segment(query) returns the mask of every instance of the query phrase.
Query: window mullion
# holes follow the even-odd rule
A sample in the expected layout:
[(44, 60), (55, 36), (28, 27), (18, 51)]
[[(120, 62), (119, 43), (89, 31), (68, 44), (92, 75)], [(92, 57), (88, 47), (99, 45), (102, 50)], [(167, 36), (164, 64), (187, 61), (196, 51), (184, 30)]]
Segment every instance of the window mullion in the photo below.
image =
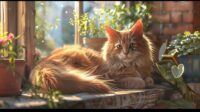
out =
[(32, 66), (34, 62), (35, 50), (35, 45), (34, 41), (35, 33), (35, 3), (34, 1), (30, 2), (21, 1), (19, 2), (18, 3), (18, 34), (22, 35), (23, 39), (24, 38), (23, 42), (20, 43), (25, 45), (25, 53), (26, 69), (26, 74), (28, 75), (30, 73)]
[[(83, 13), (83, 1), (77, 1), (75, 2), (75, 10), (77, 12), (78, 15), (77, 16), (78, 16), (78, 18), (81, 16), (82, 13)], [(79, 29), (79, 25), (78, 24), (75, 24), (75, 36), (74, 36), (75, 39), (74, 39), (75, 40), (75, 44), (79, 44), (79, 45), (82, 45), (82, 42), (80, 37), (80, 32), (78, 30)], [(76, 20), (75, 20), (76, 21)], [(76, 22), (75, 22), (76, 23)]]

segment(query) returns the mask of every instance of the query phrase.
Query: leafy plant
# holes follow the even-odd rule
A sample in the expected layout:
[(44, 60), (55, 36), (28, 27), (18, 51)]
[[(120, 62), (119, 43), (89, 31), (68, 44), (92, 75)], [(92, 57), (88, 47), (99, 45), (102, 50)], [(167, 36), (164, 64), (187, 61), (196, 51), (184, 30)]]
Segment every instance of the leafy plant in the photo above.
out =
[(17, 56), (17, 55), (13, 47), (14, 45), (14, 41), (19, 38), (19, 36), (15, 37), (14, 34), (10, 33), (8, 35), (8, 32), (4, 32), (3, 34), (0, 34), (0, 60), (7, 59), (9, 60), (9, 66), (14, 69), (15, 65), (15, 60)]
[(120, 30), (126, 29), (129, 28), (140, 18), (142, 19), (145, 25), (145, 30), (146, 30), (149, 24), (149, 20), (151, 19), (150, 10), (151, 9), (150, 5), (142, 3), (137, 3), (135, 4), (129, 8), (124, 6), (126, 5), (124, 4), (115, 4), (113, 8), (109, 8), (105, 7), (96, 9), (94, 9), (94, 13), (93, 17), (89, 16), (89, 13), (86, 12), (81, 15), (79, 19), (78, 15), (79, 14), (74, 12), (74, 16), (71, 18), (70, 19), (70, 24), (73, 25), (78, 24), (79, 26), (79, 31), (81, 36), (84, 37), (105, 37), (104, 30), (105, 23), (106, 24), (108, 24), (115, 29)]
[(43, 82), (42, 78), (43, 74), (41, 72), (35, 71), (37, 72), (39, 77), (37, 77), (36, 84), (37, 85), (33, 85), (35, 86), (29, 84), (29, 83), (26, 84), (24, 90), (31, 95), (32, 98), (41, 98), (47, 101), (48, 107), (51, 108), (57, 108), (63, 104), (63, 101), (61, 96), (61, 92), (57, 90), (50, 88), (49, 89), (47, 92), (41, 92), (41, 86)]
[[(100, 9), (101, 10), (100, 12), (104, 10), (104, 12), (106, 19), (106, 24), (110, 24), (114, 29), (121, 30), (130, 28), (138, 19), (142, 19), (145, 26), (145, 31), (149, 24), (149, 21), (151, 18), (150, 10), (151, 8), (149, 4), (139, 3), (140, 2), (136, 3), (132, 6), (129, 7), (131, 8), (125, 7), (125, 4), (118, 4), (114, 5), (114, 8), (110, 8)], [(96, 11), (97, 16), (99, 13), (99, 17), (105, 18), (101, 15), (103, 14), (98, 12), (100, 11)]]
[(98, 33), (101, 32), (97, 25), (99, 24), (96, 22), (97, 16), (94, 16), (93, 18), (88, 15), (90, 14), (86, 13), (84, 13), (81, 17), (80, 15), (80, 19), (77, 13), (73, 12), (74, 16), (73, 18), (70, 18), (70, 22), (69, 22), (70, 24), (75, 26), (75, 24), (79, 24), (79, 31), (81, 36), (84, 37), (98, 37)]
[[(163, 44), (160, 49), (159, 54), (159, 61), (156, 65), (161, 76), (168, 82), (183, 95), (183, 98), (188, 101), (190, 101), (194, 103), (196, 107), (199, 107), (200, 105), (198, 102), (200, 101), (200, 95), (191, 89), (184, 80), (182, 76), (184, 73), (184, 65), (179, 63), (176, 58), (177, 57), (176, 55), (180, 56), (185, 55), (193, 54), (195, 49), (196, 50), (200, 50), (198, 49), (200, 48), (196, 49), (195, 48), (194, 45), (198, 46), (200, 46), (196, 44), (199, 43), (198, 36), (199, 38), (199, 32), (196, 31), (194, 34), (189, 33), (191, 32), (186, 32), (183, 34), (178, 34), (176, 38), (175, 39), (171, 41), (169, 45), (167, 45), (167, 42), (163, 43)], [(189, 51), (187, 50), (188, 49), (189, 49), (194, 48), (194, 50), (193, 51), (185, 54), (184, 53)], [(184, 46), (185, 46), (187, 49), (179, 50)], [(192, 40), (188, 40), (188, 38), (190, 39), (194, 39)], [(177, 47), (178, 46), (180, 47)]]
[(199, 54), (200, 54), (199, 52), (200, 50), (200, 32), (198, 31), (193, 32), (195, 33), (191, 33), (187, 31), (182, 34), (177, 34), (174, 39), (170, 42), (168, 47), (167, 48), (168, 51), (171, 52), (175, 52), (177, 56), (178, 57), (186, 55)]
[(42, 87), (38, 86), (29, 86), (25, 89), (28, 89), (26, 90), (29, 94), (30, 92), (31, 97), (34, 98), (40, 98), (46, 100), (49, 108), (58, 108), (61, 104), (62, 106), (63, 102), (60, 91), (52, 89), (51, 89), (46, 93), (41, 92), (40, 89)]

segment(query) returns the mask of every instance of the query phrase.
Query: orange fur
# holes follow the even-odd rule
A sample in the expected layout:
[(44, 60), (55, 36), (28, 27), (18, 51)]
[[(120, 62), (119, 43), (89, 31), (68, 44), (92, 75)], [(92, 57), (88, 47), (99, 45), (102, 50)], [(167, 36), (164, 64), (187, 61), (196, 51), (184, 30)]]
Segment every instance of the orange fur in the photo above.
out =
[[(153, 68), (153, 63), (154, 59), (153, 52), (153, 46), (151, 42), (148, 38), (148, 37), (143, 34), (143, 25), (141, 20), (138, 20), (134, 26), (129, 30), (123, 31), (117, 31), (113, 29), (107, 27), (106, 30), (109, 39), (107, 40), (113, 40), (111, 41), (107, 41), (103, 47), (102, 49), (102, 53), (104, 61), (106, 62), (109, 67), (110, 71), (108, 74), (111, 79), (115, 79), (115, 83), (120, 83), (118, 86), (122, 86), (120, 82), (132, 82), (133, 84), (129, 83), (130, 87), (123, 87), (126, 88), (143, 88), (147, 86), (153, 84), (148, 84), (148, 80), (146, 85), (142, 84), (144, 83), (141, 81), (135, 81), (135, 79), (131, 78), (126, 78), (127, 77), (139, 77), (145, 81), (146, 78), (149, 78)], [(145, 86), (137, 87), (132, 85), (140, 85), (140, 84)], [(124, 81), (123, 77), (127, 79)], [(117, 36), (113, 34), (116, 34), (119, 33)], [(116, 47), (119, 46), (121, 47)]]
[[(102, 63), (102, 59), (99, 54), (99, 53), (89, 49), (83, 48), (79, 46), (66, 46), (61, 49), (54, 51), (49, 56), (44, 59), (33, 69), (31, 74), (30, 76), (30, 80), (33, 85), (41, 86), (43, 92), (50, 90), (48, 89), (57, 89), (61, 91), (61, 92), (65, 94), (70, 93), (87, 92), (94, 93), (98, 92), (99, 93), (107, 93), (110, 91), (110, 87), (107, 84), (105, 80), (101, 80), (101, 77), (97, 75), (91, 75), (94, 74), (99, 73), (101, 72), (96, 70), (101, 67)], [(43, 82), (39, 85), (37, 78), (41, 77), (42, 81)]]
[[(144, 82), (151, 82), (151, 86), (153, 81), (149, 78), (152, 70), (153, 60), (153, 49), (152, 45), (150, 41), (143, 33), (143, 25), (140, 19), (130, 30), (124, 31), (117, 31), (113, 29), (108, 26), (105, 28), (108, 38), (108, 40), (103, 47), (101, 53), (88, 48), (84, 48), (76, 45), (72, 46), (64, 46), (63, 48), (59, 48), (55, 50), (48, 56), (39, 62), (39, 63), (32, 71), (30, 76), (30, 80), (33, 85), (40, 85), (42, 89), (41, 90), (45, 92), (52, 88), (60, 90), (63, 94), (72, 93), (84, 92), (95, 93), (107, 93), (112, 90), (110, 85), (109, 80), (113, 80), (115, 84), (119, 87), (124, 88), (143, 88), (149, 85)], [(148, 81), (145, 80), (148, 78)], [(41, 83), (38, 81), (41, 80)]]

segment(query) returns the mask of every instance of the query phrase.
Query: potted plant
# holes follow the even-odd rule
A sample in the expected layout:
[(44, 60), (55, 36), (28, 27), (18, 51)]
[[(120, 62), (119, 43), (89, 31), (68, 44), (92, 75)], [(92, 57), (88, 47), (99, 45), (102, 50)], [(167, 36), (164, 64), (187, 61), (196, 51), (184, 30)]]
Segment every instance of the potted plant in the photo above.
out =
[(98, 22), (97, 22), (99, 18), (98, 17), (97, 19), (98, 15), (95, 15), (92, 17), (89, 16), (89, 13), (83, 13), (80, 17), (79, 19), (77, 13), (74, 12), (74, 17), (72, 18), (70, 18), (70, 24), (73, 25), (77, 24), (79, 25), (79, 29), (77, 30), (79, 30), (83, 45), (83, 46), (91, 48), (99, 51), (101, 48), (103, 44), (107, 39), (106, 40), (105, 35), (101, 35), (104, 33), (102, 33), (102, 29), (101, 29), (103, 25), (102, 23)]
[(199, 54), (200, 56), (200, 32), (198, 31), (193, 32), (195, 33), (191, 33), (187, 31), (182, 34), (177, 34), (169, 44), (168, 48), (166, 49), (170, 52), (174, 52), (176, 56), (177, 56), (179, 61), (185, 65), (185, 73), (184, 78), (185, 78), (187, 82), (199, 82), (200, 80), (200, 61)]
[(145, 25), (145, 29), (147, 28), (150, 17), (150, 8), (148, 5), (141, 3), (136, 3), (135, 5), (130, 7), (131, 8), (125, 7), (125, 4), (119, 4), (121, 5), (116, 4), (113, 8), (107, 8), (105, 7), (97, 9), (94, 10), (94, 14), (93, 17), (89, 16), (89, 13), (86, 12), (81, 15), (79, 19), (77, 13), (74, 13), (74, 17), (72, 18), (70, 18), (70, 24), (73, 25), (78, 24), (79, 26), (79, 30), (81, 38), (82, 36), (83, 45), (86, 47), (92, 48), (96, 50), (100, 50), (104, 43), (107, 39), (104, 32), (104, 27), (106, 24), (117, 30), (122, 30), (128, 28), (132, 25), (140, 18), (144, 21)]
[[(172, 85), (173, 89), (178, 90), (181, 94), (183, 99), (184, 99), (188, 102), (189, 102), (196, 108), (200, 108), (200, 102), (199, 83), (188, 83), (187, 80), (189, 78), (194, 77), (193, 73), (194, 74), (199, 75), (199, 72), (195, 71), (194, 67), (197, 70), (199, 70), (199, 65), (193, 63), (199, 63), (199, 59), (196, 59), (199, 54), (200, 46), (200, 32), (196, 31), (193, 34), (187, 31), (182, 34), (179, 34), (174, 37), (170, 42), (167, 42), (163, 43), (159, 51), (159, 61), (156, 63), (157, 69), (162, 78), (166, 81), (171, 85)], [(200, 78), (195, 76), (195, 78), (196, 79)], [(187, 60), (189, 59), (190, 61)], [(194, 69), (189, 69), (192, 68)]]
[(17, 55), (13, 47), (14, 43), (14, 40), (18, 39), (18, 37), (13, 37), (15, 36), (11, 33), (5, 32), (6, 33), (0, 34), (0, 96), (12, 96), (19, 95), (21, 92), (21, 88), (22, 78), (24, 74), (24, 72), (25, 62), (22, 60), (16, 59), (16, 55)]

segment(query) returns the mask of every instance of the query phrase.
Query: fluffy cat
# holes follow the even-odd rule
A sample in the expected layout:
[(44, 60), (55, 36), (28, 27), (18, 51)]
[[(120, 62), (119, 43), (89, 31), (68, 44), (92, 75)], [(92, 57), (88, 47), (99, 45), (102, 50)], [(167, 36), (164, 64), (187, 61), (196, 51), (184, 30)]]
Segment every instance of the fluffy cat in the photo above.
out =
[(104, 60), (107, 64), (109, 68), (109, 74), (111, 79), (115, 79), (115, 83), (119, 86), (118, 87), (130, 89), (135, 88), (139, 89), (140, 88), (150, 87), (153, 86), (153, 80), (150, 76), (151, 73), (153, 68), (153, 47), (151, 41), (144, 35), (143, 34), (143, 24), (141, 20), (138, 20), (135, 24), (130, 30), (124, 31), (117, 31), (107, 26), (106, 29), (108, 40), (105, 44), (102, 50), (103, 58)]
[[(64, 46), (63, 48), (59, 48), (54, 51), (48, 56), (39, 62), (39, 63), (32, 71), (30, 75), (30, 82), (34, 85), (41, 86), (41, 91), (45, 92), (51, 89), (58, 89), (64, 94), (77, 93), (81, 92), (98, 93), (107, 93), (113, 90), (114, 86), (119, 88), (130, 89), (141, 89), (147, 87), (153, 86), (153, 81), (150, 76), (152, 70), (153, 62), (153, 50), (152, 45), (148, 38), (143, 34), (143, 24), (141, 20), (138, 20), (135, 24), (130, 30), (124, 31), (117, 31), (108, 26), (105, 27), (105, 31), (107, 35), (108, 40), (103, 47), (101, 53), (88, 48), (84, 48), (80, 46), (72, 45), (74, 46)], [(111, 79), (112, 83), (109, 82)]]

